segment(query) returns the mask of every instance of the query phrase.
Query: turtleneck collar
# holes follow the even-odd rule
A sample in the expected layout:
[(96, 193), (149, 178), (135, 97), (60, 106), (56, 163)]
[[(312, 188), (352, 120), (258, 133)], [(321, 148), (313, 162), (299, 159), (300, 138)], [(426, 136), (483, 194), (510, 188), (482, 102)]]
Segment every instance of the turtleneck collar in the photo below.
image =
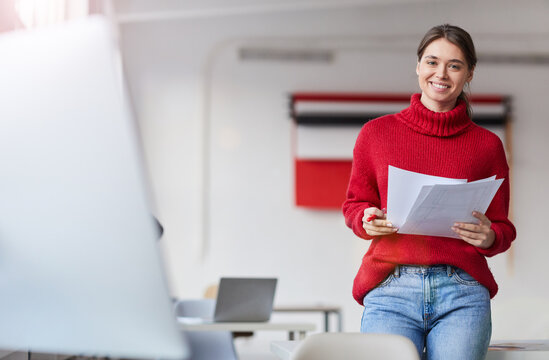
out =
[(427, 135), (442, 137), (449, 137), (461, 133), (473, 123), (467, 114), (466, 109), (466, 103), (462, 100), (458, 100), (456, 105), (452, 110), (445, 112), (435, 112), (425, 107), (420, 100), (421, 94), (413, 94), (411, 98), (411, 102), (409, 107), (400, 112), (400, 120), (417, 132)]

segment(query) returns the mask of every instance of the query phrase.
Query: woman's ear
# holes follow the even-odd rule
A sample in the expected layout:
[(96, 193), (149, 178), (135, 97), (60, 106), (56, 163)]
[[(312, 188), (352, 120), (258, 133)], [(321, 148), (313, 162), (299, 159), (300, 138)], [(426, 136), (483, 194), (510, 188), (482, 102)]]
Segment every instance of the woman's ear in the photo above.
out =
[(475, 67), (473, 67), (469, 72), (468, 79), (467, 77), (467, 82), (468, 82), (472, 81), (474, 73)]
[(419, 69), (420, 65), (419, 60), (416, 67), (416, 75), (420, 76), (419, 75)]

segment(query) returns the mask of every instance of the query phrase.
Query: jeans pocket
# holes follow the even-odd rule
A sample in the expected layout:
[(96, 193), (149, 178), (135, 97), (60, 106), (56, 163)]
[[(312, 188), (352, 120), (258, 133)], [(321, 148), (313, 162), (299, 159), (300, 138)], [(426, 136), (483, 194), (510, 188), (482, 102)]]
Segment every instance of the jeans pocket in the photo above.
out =
[(459, 268), (454, 268), (453, 278), (457, 283), (470, 286), (477, 286), (481, 284), (465, 271)]
[(394, 278), (394, 276), (395, 275), (391, 274), (388, 276), (381, 282), (376, 286), (377, 288), (382, 287), (384, 287), (390, 284)]

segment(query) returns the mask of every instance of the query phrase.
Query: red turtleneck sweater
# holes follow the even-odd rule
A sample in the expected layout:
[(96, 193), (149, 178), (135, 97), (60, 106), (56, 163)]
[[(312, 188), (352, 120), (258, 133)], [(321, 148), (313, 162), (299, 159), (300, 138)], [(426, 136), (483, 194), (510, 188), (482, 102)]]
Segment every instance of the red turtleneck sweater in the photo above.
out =
[[(411, 105), (399, 113), (378, 118), (364, 125), (355, 144), (351, 176), (343, 208), (346, 224), (360, 237), (372, 241), (354, 280), (353, 296), (361, 305), (364, 296), (394, 270), (397, 264), (420, 265), (448, 264), (463, 269), (488, 289), (491, 297), (496, 295), (498, 287), (484, 257), (496, 255), (508, 249), (516, 235), (515, 228), (508, 218), (509, 196), (508, 166), (501, 141), (497, 136), (473, 123), (467, 115), (465, 102), (460, 101), (452, 111), (437, 113), (427, 109), (420, 101), (420, 94), (414, 94), (411, 99)], [(461, 240), (452, 238), (401, 234), (371, 237), (365, 233), (362, 220), (364, 211), (368, 207), (386, 208), (387, 197), (388, 165), (415, 172), (444, 177), (465, 179), (472, 181), (494, 176), (505, 179), (485, 214), (491, 221), (495, 236), (495, 243), (489, 249), (480, 249)]]

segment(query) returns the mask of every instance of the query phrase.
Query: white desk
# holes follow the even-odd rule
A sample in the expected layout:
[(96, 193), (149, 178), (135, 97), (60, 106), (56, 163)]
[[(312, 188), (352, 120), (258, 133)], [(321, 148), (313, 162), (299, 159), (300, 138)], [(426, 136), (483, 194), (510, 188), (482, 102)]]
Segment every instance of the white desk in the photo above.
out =
[(544, 340), (493, 340), (490, 345), (488, 354), (485, 360), (534, 360), (549, 359), (549, 339)]
[(324, 317), (324, 331), (329, 333), (330, 329), (330, 315), (333, 314), (337, 317), (337, 331), (342, 332), (342, 319), (341, 308), (340, 306), (336, 306), (320, 304), (315, 305), (283, 305), (275, 306), (273, 310), (275, 312), (300, 313), (307, 313), (313, 312), (322, 313)]
[[(549, 339), (544, 340), (517, 340), (493, 341), (491, 342), (486, 360), (534, 360), (549, 359)], [(290, 360), (302, 341), (275, 341), (271, 343), (271, 352), (277, 356), (280, 360)]]
[(298, 335), (297, 339), (304, 339), (307, 332), (316, 330), (316, 325), (311, 323), (292, 323), (270, 322), (227, 322), (209, 323), (190, 319), (178, 318), (178, 322), (181, 329), (185, 331), (220, 331), (243, 332), (266, 331), (287, 331), (289, 335), (289, 340), (296, 340), (296, 332)]

